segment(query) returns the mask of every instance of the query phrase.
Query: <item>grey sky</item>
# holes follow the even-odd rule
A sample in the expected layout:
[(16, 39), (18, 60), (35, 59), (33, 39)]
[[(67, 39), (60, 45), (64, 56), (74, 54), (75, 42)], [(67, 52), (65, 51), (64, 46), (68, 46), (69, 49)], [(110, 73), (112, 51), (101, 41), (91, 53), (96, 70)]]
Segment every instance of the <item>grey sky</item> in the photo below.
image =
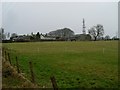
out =
[(2, 4), (0, 2), (0, 28), (2, 24)]
[(39, 31), (41, 33), (47, 33), (47, 32), (62, 28), (67, 27), (71, 29), (76, 33), (82, 33), (82, 19), (85, 18), (86, 26), (86, 31), (91, 27), (98, 24), (102, 24), (104, 26), (105, 34), (106, 35), (115, 36), (117, 31), (118, 31), (118, 3), (116, 2), (84, 2), (86, 3), (80, 2), (50, 2), (16, 2), (18, 3), (12, 2), (5, 2), (7, 3), (3, 3), (3, 8), (2, 6), (3, 13), (2, 11), (3, 16), (2, 21), (3, 27), (4, 27), (6, 32), (21, 34), (30, 34), (31, 32), (36, 33)]

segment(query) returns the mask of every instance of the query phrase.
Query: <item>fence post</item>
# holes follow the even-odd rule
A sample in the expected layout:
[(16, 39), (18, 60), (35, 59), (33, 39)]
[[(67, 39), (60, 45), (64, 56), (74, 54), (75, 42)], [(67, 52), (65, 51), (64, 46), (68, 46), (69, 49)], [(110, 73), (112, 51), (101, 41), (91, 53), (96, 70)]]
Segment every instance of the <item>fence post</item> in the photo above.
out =
[(52, 76), (50, 77), (52, 84), (52, 85), (54, 89), (54, 90), (58, 90), (58, 87), (54, 76)]
[(20, 73), (18, 61), (17, 56), (16, 57), (16, 64), (18, 73)]
[(7, 54), (5, 50), (5, 59), (7, 62)]
[(29, 64), (30, 68), (31, 76), (32, 83), (35, 83), (35, 80), (33, 70), (32, 62), (30, 60)]
[(5, 56), (4, 53), (4, 48), (2, 48), (2, 56), (4, 57)]
[(11, 63), (10, 54), (8, 52), (8, 59), (11, 65), (13, 65)]

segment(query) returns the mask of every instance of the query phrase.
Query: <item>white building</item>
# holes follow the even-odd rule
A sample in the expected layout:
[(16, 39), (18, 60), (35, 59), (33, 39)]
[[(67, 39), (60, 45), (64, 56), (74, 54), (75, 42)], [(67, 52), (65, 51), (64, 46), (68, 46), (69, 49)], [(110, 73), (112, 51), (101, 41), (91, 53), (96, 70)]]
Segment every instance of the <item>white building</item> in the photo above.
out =
[(42, 40), (56, 40), (56, 38), (50, 36), (46, 36), (42, 34), (40, 36), (41, 41)]

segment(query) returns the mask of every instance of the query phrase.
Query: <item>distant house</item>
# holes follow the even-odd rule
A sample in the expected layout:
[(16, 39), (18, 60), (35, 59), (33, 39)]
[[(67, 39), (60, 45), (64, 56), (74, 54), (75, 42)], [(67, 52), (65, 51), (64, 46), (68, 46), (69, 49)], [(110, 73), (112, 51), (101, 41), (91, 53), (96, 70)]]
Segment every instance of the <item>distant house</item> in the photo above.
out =
[(92, 40), (92, 37), (88, 34), (76, 34), (74, 37), (75, 40), (78, 41), (88, 41)]
[(56, 40), (56, 38), (54, 37), (41, 34), (40, 37), (41, 40)]
[(18, 42), (21, 41), (19, 42), (26, 41), (30, 41), (30, 37), (28, 36), (21, 36), (23, 35), (12, 38), (12, 41), (16, 41)]

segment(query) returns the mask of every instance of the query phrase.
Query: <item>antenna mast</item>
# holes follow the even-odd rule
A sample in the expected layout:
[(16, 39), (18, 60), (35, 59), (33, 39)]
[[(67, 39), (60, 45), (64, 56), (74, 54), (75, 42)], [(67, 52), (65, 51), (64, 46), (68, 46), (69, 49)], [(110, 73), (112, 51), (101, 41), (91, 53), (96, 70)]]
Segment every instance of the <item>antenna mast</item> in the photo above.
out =
[(85, 25), (85, 21), (83, 17), (83, 34), (86, 34), (86, 30), (84, 29), (86, 28)]

